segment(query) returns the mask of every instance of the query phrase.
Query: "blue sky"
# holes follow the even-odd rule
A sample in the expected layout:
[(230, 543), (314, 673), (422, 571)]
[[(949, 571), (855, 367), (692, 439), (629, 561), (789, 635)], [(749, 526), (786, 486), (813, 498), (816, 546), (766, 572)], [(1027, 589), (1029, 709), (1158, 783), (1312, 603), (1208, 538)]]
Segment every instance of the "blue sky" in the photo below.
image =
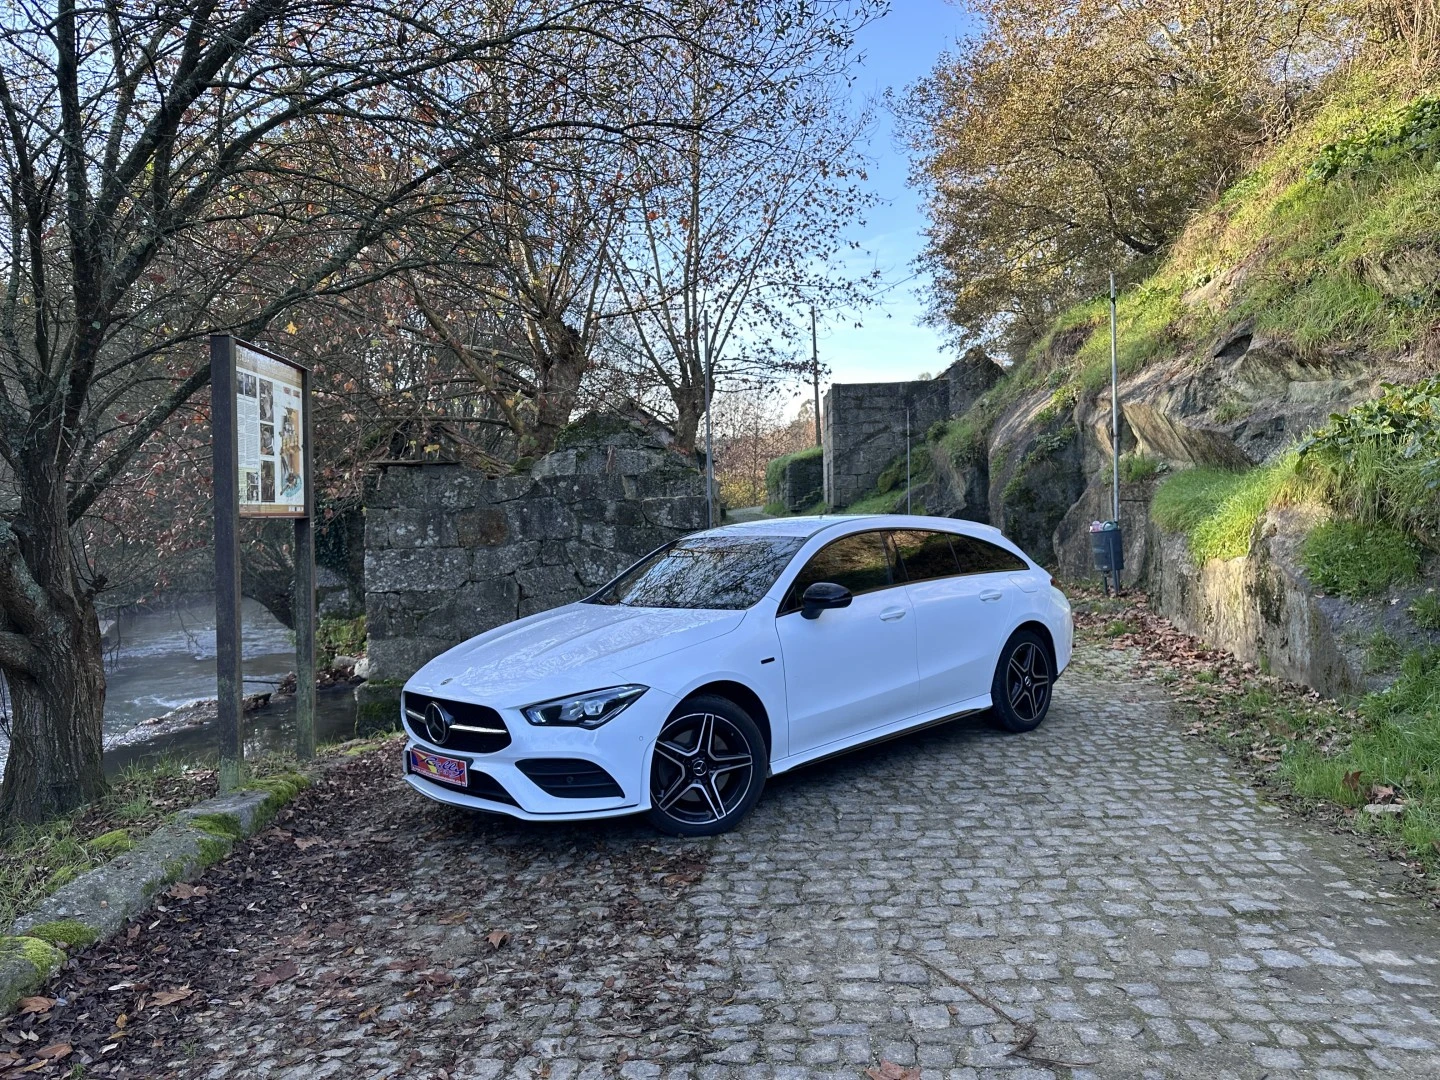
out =
[[(887, 88), (901, 89), (927, 74), (940, 54), (965, 32), (972, 20), (960, 5), (941, 0), (893, 0), (891, 13), (863, 30), (858, 45), (866, 58), (855, 91), (858, 96), (877, 99), (876, 121), (869, 140), (870, 178), (873, 189), (884, 200), (867, 214), (866, 226), (851, 233), (870, 255), (867, 265), (879, 266), (886, 281), (899, 282), (914, 273), (911, 264), (922, 248), (925, 222), (917, 193), (907, 185), (909, 163), (906, 151), (895, 142), (891, 116), (878, 100)], [(820, 330), (820, 357), (830, 368), (833, 382), (863, 382), (908, 379), (943, 369), (953, 359), (945, 350), (939, 333), (920, 325), (923, 309), (918, 290), (924, 283), (916, 279), (888, 290), (879, 305), (861, 314), (862, 329), (836, 320)]]

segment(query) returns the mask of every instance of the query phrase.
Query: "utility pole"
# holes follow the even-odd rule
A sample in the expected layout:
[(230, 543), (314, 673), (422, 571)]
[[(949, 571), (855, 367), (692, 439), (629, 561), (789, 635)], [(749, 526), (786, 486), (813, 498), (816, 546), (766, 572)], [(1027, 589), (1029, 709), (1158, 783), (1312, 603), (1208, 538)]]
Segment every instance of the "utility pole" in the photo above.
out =
[(702, 317), (704, 388), (704, 394), (706, 425), (706, 484), (707, 506), (707, 527), (713, 528), (715, 524), (715, 516), (712, 421), (712, 411), (713, 369), (708, 327), (708, 311)]
[(822, 446), (822, 435), (820, 405), (818, 346), (816, 323), (816, 311), (815, 306), (812, 302), (811, 308), (812, 348), (812, 376), (814, 400), (815, 445)]
[[(1112, 518), (1118, 525), (1120, 516), (1119, 476), (1120, 447), (1118, 429), (1118, 348), (1117, 323), (1117, 296), (1113, 271), (1109, 275), (1110, 288), (1111, 373), (1112, 377), (1112, 423), (1111, 427), (1112, 445)], [(1117, 594), (1119, 584), (1117, 575)]]

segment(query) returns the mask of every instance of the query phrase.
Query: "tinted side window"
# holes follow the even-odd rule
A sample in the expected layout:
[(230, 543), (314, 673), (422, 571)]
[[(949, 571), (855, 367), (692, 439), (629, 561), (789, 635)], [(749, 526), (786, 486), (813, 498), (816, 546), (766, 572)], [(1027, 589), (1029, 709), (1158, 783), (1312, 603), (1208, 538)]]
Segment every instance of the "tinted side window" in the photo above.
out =
[(1024, 571), (1029, 566), (1015, 555), (998, 546), (971, 536), (956, 534), (950, 537), (963, 574)]
[(887, 587), (892, 584), (888, 552), (882, 532), (866, 532), (837, 539), (816, 553), (801, 571), (792, 585), (782, 612), (798, 610), (804, 590), (810, 585), (819, 582), (829, 582), (843, 586), (856, 595)]
[(947, 533), (919, 530), (897, 530), (892, 535), (907, 581), (911, 583), (954, 576), (960, 572), (956, 557), (952, 551), (950, 537)]

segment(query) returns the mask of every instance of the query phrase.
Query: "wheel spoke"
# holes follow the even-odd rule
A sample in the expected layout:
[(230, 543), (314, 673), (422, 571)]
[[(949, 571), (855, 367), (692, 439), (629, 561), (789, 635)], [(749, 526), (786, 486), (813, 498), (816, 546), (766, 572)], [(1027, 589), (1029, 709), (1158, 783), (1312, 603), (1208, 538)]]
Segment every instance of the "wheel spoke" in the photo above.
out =
[(682, 775), (668, 791), (657, 800), (661, 810), (668, 810), (695, 785), (688, 775)]
[(713, 790), (713, 782), (697, 782), (693, 786), (702, 796), (709, 805), (714, 821), (724, 816), (723, 799), (719, 798), (718, 791)]
[(671, 743), (663, 742), (657, 742), (655, 749), (656, 754), (681, 770), (683, 774), (688, 774), (691, 755), (682, 751)]
[(697, 735), (695, 746), (695, 752), (697, 756), (703, 755), (707, 756), (713, 754), (713, 742), (715, 735), (715, 718), (713, 714), (707, 713), (702, 718), (700, 730)]
[(1022, 682), (1027, 673), (1020, 662), (1018, 650), (1011, 658), (1009, 663), (1009, 667), (1012, 673)]

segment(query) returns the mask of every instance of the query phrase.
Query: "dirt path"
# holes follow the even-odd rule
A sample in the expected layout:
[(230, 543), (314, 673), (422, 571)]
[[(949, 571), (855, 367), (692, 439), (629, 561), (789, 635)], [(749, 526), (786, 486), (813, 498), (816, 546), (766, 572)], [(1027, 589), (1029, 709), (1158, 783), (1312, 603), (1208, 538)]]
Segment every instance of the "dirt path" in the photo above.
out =
[(1160, 688), (1125, 676), (1117, 656), (1087, 650), (1061, 684), (1050, 721), (1032, 736), (1003, 736), (980, 723), (959, 723), (776, 780), (741, 831), (700, 845), (663, 841), (636, 823), (536, 827), (466, 816), (424, 802), (404, 788), (389, 757), (362, 758), (303, 796), (283, 820), (111, 944), (83, 953), (49, 990), (64, 1002), (0, 1027), (10, 1051), (28, 1066), (32, 1050), (69, 1043), (71, 1054), (30, 1076), (66, 1075), (80, 1061), (86, 1077), (679, 1077), (859, 1076), (886, 1061), (929, 1077), (1432, 1076), (1440, 1072), (1440, 922), (1417, 901), (1375, 887), (1375, 864), (1353, 845), (1267, 807), (1213, 752), (1185, 737)]

